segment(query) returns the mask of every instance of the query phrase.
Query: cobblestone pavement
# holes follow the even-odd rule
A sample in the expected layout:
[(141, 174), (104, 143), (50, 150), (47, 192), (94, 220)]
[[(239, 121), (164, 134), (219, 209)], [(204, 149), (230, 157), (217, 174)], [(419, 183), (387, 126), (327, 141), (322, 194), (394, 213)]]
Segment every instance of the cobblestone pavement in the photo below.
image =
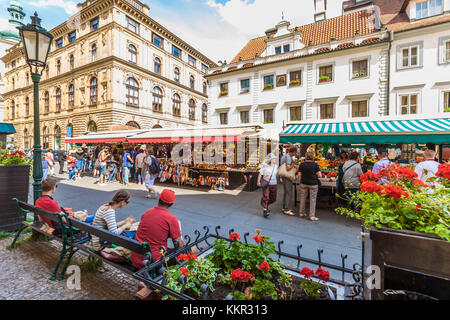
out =
[[(66, 280), (60, 281), (50, 279), (54, 267), (57, 261), (60, 245), (57, 241), (43, 242), (25, 241), (12, 250), (5, 248), (11, 243), (12, 237), (0, 241), (0, 300), (128, 300), (133, 299), (137, 288), (137, 281), (131, 277), (124, 274), (112, 267), (104, 264), (105, 272), (81, 272), (81, 290), (68, 289)], [(72, 259), (71, 264), (79, 265), (88, 258), (80, 253), (76, 253)]]

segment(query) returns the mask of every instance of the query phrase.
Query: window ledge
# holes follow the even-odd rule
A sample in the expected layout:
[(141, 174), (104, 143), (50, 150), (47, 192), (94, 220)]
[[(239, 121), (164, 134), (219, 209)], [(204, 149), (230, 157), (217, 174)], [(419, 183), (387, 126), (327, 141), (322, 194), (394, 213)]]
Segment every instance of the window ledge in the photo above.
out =
[(126, 106), (130, 107), (139, 108), (139, 105), (130, 103), (128, 103), (127, 101)]

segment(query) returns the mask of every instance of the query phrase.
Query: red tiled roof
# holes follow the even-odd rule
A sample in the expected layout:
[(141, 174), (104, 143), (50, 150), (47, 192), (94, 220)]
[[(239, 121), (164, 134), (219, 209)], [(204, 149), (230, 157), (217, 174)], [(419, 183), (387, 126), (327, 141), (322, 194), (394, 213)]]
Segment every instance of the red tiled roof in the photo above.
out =
[(325, 47), (317, 49), (313, 52), (318, 53), (322, 53), (327, 52), (331, 50), (329, 47)]
[(373, 38), (364, 39), (361, 43), (361, 45), (365, 45), (366, 44), (379, 42), (381, 39), (378, 37), (371, 37)]
[[(373, 23), (367, 23), (373, 19), (374, 12), (362, 11), (352, 13), (325, 20), (319, 23), (314, 23), (298, 27), (302, 35), (302, 42), (307, 45), (318, 45), (330, 42), (331, 38), (335, 38), (336, 41), (353, 38), (357, 30), (360, 35), (370, 34), (376, 31)], [(263, 36), (249, 41), (245, 47), (237, 54), (231, 62), (232, 63), (238, 62), (240, 57), (243, 60), (249, 60), (255, 58), (256, 54), (260, 55), (266, 48), (266, 41), (269, 36)]]
[(348, 42), (346, 43), (340, 44), (336, 47), (339, 49), (349, 48), (354, 46), (353, 42)]
[(229, 71), (237, 69), (237, 66), (233, 66), (227, 69)]

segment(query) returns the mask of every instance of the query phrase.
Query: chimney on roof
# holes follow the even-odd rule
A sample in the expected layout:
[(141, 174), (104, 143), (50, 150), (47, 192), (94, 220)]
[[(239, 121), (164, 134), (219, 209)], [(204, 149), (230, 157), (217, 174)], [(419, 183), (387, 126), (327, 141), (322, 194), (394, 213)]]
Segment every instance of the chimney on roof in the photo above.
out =
[(313, 44), (312, 40), (309, 40), (308, 46), (312, 46)]
[(334, 36), (333, 35), (330, 39), (330, 41), (336, 41), (336, 37)]
[(242, 57), (240, 55), (239, 60), (240, 61), (242, 61)]
[(358, 28), (355, 32), (355, 36), (359, 36), (360, 34), (359, 30)]

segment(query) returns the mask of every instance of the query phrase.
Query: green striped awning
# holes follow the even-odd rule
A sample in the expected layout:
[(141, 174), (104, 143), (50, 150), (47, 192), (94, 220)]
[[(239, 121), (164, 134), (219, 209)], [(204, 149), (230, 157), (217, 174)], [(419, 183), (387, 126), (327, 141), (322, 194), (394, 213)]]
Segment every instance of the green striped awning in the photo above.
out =
[(298, 124), (290, 125), (280, 136), (281, 143), (374, 143), (433, 143), (438, 144), (450, 142), (450, 119), (427, 119), (425, 120), (403, 120), (381, 121), (354, 122), (336, 123), (304, 124)]
[(16, 131), (13, 125), (14, 124), (0, 122), (0, 133), (7, 134), (11, 134), (16, 133)]

